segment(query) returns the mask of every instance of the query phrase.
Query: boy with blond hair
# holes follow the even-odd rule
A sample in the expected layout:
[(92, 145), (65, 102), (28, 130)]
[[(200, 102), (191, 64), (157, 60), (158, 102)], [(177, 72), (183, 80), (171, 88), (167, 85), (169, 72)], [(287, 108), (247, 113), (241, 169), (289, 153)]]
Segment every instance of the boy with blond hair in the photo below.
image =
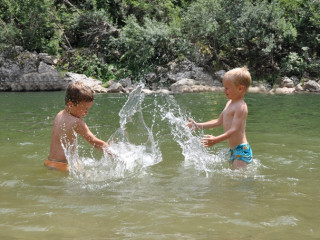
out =
[(92, 145), (99, 150), (104, 151), (108, 151), (108, 144), (94, 136), (83, 119), (82, 118), (86, 115), (93, 104), (94, 99), (94, 95), (92, 90), (81, 82), (72, 82), (67, 87), (65, 99), (65, 109), (59, 112), (55, 118), (53, 125), (49, 155), (44, 164), (50, 169), (53, 169), (63, 171), (68, 171), (69, 168), (65, 153), (64, 148), (74, 146), (78, 135), (80, 135)]
[(186, 125), (190, 128), (195, 129), (205, 129), (217, 127), (222, 125), (224, 129), (224, 133), (218, 136), (205, 135), (201, 142), (205, 147), (209, 147), (222, 141), (227, 140), (230, 148), (230, 158), (233, 170), (246, 167), (252, 160), (252, 151), (246, 137), (246, 121), (248, 113), (247, 105), (244, 100), (244, 97), (251, 83), (251, 76), (247, 68), (243, 67), (241, 68), (236, 68), (229, 71), (223, 76), (224, 93), (229, 100), (219, 117), (210, 121), (202, 123), (196, 123), (193, 119), (189, 119), (189, 121)]

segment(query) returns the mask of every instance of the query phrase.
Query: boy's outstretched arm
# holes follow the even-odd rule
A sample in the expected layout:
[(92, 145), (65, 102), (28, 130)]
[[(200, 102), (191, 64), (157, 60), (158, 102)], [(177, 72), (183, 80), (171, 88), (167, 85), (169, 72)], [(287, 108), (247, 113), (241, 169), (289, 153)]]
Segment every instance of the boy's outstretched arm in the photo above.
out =
[(205, 129), (214, 128), (222, 125), (223, 119), (221, 114), (218, 119), (214, 119), (210, 121), (202, 123), (198, 123), (194, 121), (194, 120), (190, 118), (188, 123), (185, 125), (188, 127), (195, 130), (200, 129)]
[(104, 141), (97, 138), (90, 130), (85, 122), (81, 119), (79, 119), (79, 121), (75, 130), (75, 131), (91, 144), (93, 146), (99, 150), (108, 152), (110, 154), (108, 150), (109, 145)]

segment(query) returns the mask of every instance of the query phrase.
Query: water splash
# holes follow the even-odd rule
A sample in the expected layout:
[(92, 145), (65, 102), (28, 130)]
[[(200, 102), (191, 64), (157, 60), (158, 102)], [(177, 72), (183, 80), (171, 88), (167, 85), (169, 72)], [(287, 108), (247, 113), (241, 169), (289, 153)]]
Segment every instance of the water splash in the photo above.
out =
[(111, 156), (105, 153), (99, 161), (93, 158), (80, 158), (77, 153), (70, 154), (67, 148), (66, 151), (70, 168), (70, 174), (78, 179), (92, 182), (112, 180), (112, 181), (142, 174), (146, 167), (154, 165), (162, 161), (162, 154), (158, 147), (157, 143), (154, 139), (152, 131), (145, 122), (142, 112), (141, 105), (144, 99), (144, 95), (141, 91), (144, 85), (139, 85), (130, 93), (128, 99), (122, 108), (119, 113), (120, 119), (120, 126), (108, 140), (109, 148), (113, 155)]
[(162, 120), (167, 120), (169, 124), (171, 132), (175, 141), (177, 142), (182, 150), (182, 153), (184, 157), (184, 166), (188, 168), (193, 168), (200, 172), (204, 172), (207, 177), (209, 173), (214, 171), (216, 167), (221, 165), (222, 158), (216, 153), (211, 152), (202, 145), (200, 141), (203, 135), (203, 131), (199, 131), (198, 133), (194, 132), (186, 126), (188, 116), (182, 112), (178, 104), (175, 100), (173, 96), (166, 96), (165, 99), (166, 104), (163, 106), (159, 106), (159, 112), (161, 116)]

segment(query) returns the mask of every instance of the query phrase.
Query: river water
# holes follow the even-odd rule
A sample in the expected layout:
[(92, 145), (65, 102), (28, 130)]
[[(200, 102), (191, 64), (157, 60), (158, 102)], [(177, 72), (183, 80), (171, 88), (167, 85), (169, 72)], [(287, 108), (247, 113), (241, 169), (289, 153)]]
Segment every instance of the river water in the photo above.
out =
[(88, 143), (79, 138), (77, 156), (69, 156), (69, 162), (76, 161), (82, 165), (81, 171), (72, 168), (69, 174), (46, 169), (42, 164), (48, 155), (52, 122), (57, 112), (64, 108), (64, 92), (0, 93), (0, 239), (164, 239), (173, 240), (206, 239), (233, 240), (252, 239), (256, 240), (285, 239), (320, 239), (320, 208), (320, 161), (319, 94), (281, 95), (247, 94), (246, 101), (248, 105), (247, 136), (254, 153), (254, 162), (246, 170), (233, 171), (229, 168), (227, 143), (221, 143), (209, 149), (205, 149), (198, 143), (203, 134), (222, 134), (222, 129), (192, 132), (183, 125), (190, 116), (197, 121), (205, 121), (218, 117), (226, 102), (224, 93), (205, 93), (163, 96), (159, 95), (145, 96), (138, 91), (131, 95), (111, 94), (96, 95), (95, 102), (88, 115), (84, 118), (92, 132), (109, 143), (116, 154), (114, 158), (106, 156), (90, 147)]

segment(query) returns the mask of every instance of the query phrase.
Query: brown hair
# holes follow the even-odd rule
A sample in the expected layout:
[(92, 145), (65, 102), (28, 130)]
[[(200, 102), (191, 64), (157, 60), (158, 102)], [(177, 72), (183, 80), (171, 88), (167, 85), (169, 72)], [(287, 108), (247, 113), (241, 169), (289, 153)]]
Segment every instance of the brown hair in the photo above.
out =
[(71, 82), (68, 86), (66, 92), (65, 100), (65, 104), (66, 104), (70, 101), (76, 106), (81, 102), (92, 102), (94, 99), (94, 95), (92, 90), (87, 86), (81, 82), (79, 81), (75, 82)]
[(236, 86), (243, 85), (247, 90), (251, 84), (252, 80), (251, 81), (251, 76), (247, 68), (245, 67), (241, 67), (243, 68), (235, 68), (229, 71), (223, 76), (223, 80), (231, 80)]

